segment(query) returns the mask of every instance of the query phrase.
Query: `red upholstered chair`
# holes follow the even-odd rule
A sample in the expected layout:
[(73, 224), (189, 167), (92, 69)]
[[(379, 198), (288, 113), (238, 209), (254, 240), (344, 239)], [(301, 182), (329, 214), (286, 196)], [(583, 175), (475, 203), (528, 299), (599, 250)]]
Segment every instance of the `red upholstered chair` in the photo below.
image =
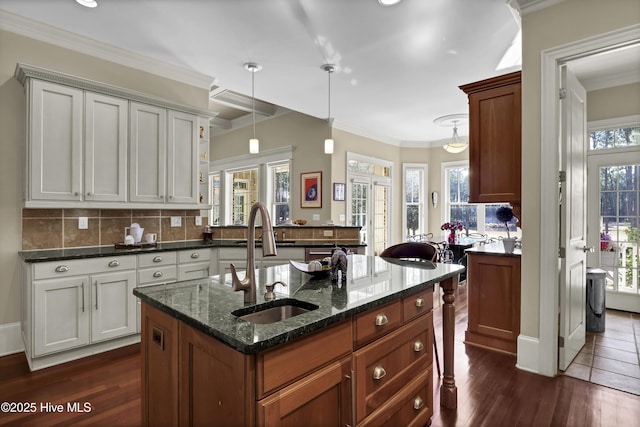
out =
[[(388, 247), (381, 252), (380, 256), (382, 257), (400, 259), (427, 261), (435, 262), (439, 255), (438, 248), (431, 244), (423, 242), (405, 242)], [(435, 332), (433, 329), (433, 341), (435, 353), (437, 371), (440, 378), (441, 374)]]

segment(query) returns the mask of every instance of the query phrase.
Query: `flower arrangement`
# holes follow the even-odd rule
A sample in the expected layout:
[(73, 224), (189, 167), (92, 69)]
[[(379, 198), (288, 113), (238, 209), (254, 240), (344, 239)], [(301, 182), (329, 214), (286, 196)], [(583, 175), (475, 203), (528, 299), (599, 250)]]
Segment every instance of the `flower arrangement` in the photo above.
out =
[(498, 208), (496, 212), (496, 217), (500, 222), (504, 223), (506, 228), (507, 234), (507, 238), (510, 238), (509, 228), (508, 223), (509, 222), (514, 218), (513, 212), (511, 207), (505, 206), (501, 206), (503, 207)]
[(609, 233), (605, 232), (600, 232), (600, 250), (603, 251), (612, 251), (615, 249), (614, 248), (611, 241), (611, 237)]
[(460, 231), (464, 229), (464, 226), (462, 222), (458, 221), (453, 221), (455, 222), (446, 222), (441, 225), (441, 230), (450, 230), (451, 232), (455, 232), (456, 230)]

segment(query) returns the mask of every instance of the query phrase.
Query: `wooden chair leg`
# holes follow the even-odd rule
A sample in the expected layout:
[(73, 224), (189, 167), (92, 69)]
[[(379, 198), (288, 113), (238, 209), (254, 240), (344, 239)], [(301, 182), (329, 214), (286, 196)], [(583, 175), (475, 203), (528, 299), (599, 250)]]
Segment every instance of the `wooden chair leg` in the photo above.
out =
[(433, 330), (433, 342), (435, 353), (436, 366), (438, 375), (438, 377), (441, 377), (441, 371), (439, 359), (437, 344), (436, 339), (435, 330)]

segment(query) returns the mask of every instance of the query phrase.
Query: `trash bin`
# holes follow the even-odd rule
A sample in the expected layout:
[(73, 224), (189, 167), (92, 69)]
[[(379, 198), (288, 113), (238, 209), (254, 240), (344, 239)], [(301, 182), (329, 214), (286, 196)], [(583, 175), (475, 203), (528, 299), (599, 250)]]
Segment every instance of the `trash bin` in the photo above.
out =
[(587, 268), (586, 279), (587, 288), (586, 291), (586, 330), (589, 332), (604, 332), (605, 328), (605, 317), (606, 313), (605, 298), (606, 295), (605, 284), (606, 271), (596, 268)]

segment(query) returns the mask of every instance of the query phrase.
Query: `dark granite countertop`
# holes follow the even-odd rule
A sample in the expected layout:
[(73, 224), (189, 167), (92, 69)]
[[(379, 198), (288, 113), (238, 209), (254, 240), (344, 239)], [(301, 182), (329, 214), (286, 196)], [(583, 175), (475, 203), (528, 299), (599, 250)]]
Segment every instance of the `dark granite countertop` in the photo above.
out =
[(466, 253), (473, 253), (489, 255), (501, 256), (516, 257), (521, 258), (522, 250), (517, 245), (513, 253), (505, 253), (502, 241), (492, 243), (480, 245), (478, 245), (465, 250)]
[[(227, 344), (231, 347), (245, 354), (254, 354), (346, 319), (356, 314), (384, 304), (416, 291), (432, 287), (439, 281), (455, 276), (464, 271), (464, 267), (454, 264), (427, 263), (392, 260), (361, 255), (350, 255), (346, 282), (332, 283), (329, 277), (315, 278), (287, 264), (257, 270), (258, 291), (256, 304), (243, 304), (243, 292), (231, 292), (231, 274), (155, 286), (135, 288), (134, 294), (144, 302)], [(319, 308), (279, 322), (268, 324), (254, 324), (230, 314), (237, 309), (263, 304), (273, 304), (264, 300), (265, 285), (280, 280), (288, 286), (275, 285), (277, 299), (290, 298), (319, 306)], [(239, 272), (241, 278), (245, 272)]]
[[(211, 242), (205, 242), (201, 240), (183, 241), (178, 242), (158, 243), (156, 247), (146, 248), (117, 249), (113, 246), (104, 246), (80, 248), (20, 251), (19, 254), (24, 262), (30, 263), (76, 259), (129, 255), (136, 255), (141, 253), (162, 252), (180, 250), (225, 247), (235, 247), (246, 248), (246, 241), (242, 240), (230, 240), (218, 239)], [(291, 247), (298, 247), (303, 248), (344, 246), (353, 247), (365, 247), (366, 245), (356, 243), (311, 241), (279, 241), (275, 243), (280, 248)], [(257, 246), (260, 246), (260, 242), (257, 242)]]

